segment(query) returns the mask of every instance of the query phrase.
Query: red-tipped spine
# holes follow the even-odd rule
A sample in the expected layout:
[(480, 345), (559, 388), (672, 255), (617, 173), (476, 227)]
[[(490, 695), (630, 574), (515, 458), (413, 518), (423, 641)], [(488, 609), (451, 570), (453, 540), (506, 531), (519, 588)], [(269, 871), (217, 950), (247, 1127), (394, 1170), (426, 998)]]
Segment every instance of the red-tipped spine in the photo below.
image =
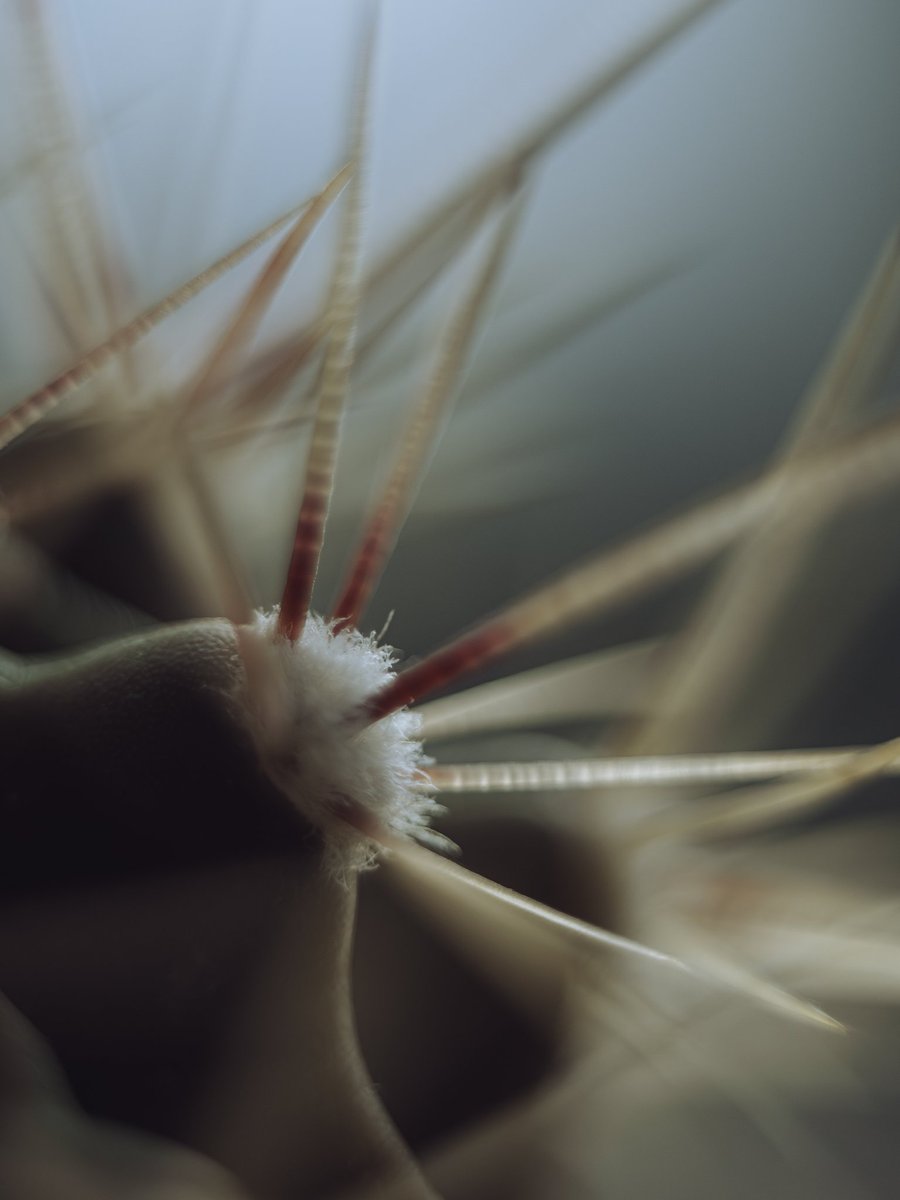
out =
[(465, 635), (422, 661), (398, 674), (394, 681), (367, 702), (363, 713), (367, 720), (374, 722), (401, 708), (416, 702), (428, 694), (478, 669), (504, 652), (511, 640), (512, 631), (505, 621), (499, 620), (487, 624), (469, 635)]
[(350, 574), (335, 610), (335, 633), (357, 625), (387, 560), (394, 541), (395, 522), (391, 520), (393, 514), (386, 505), (375, 514), (370, 523), (351, 569)]
[(308, 612), (323, 538), (324, 526), (327, 513), (327, 501), (323, 495), (312, 494), (307, 490), (297, 523), (291, 557), (281, 601), (278, 625), (278, 634), (295, 643), (301, 635)]
[(361, 164), (363, 157), (374, 34), (374, 24), (367, 31), (352, 136), (352, 171), (336, 263), (327, 307), (329, 338), (323, 363), (315, 420), (308, 452), (303, 495), (277, 625), (277, 633), (295, 643), (301, 635), (307, 618), (316, 576), (332, 492), (343, 414), (349, 390), (356, 335), (356, 320), (360, 291), (358, 260), (363, 193)]
[(366, 605), (379, 580), (410, 509), (414, 495), (439, 436), (442, 426), (459, 390), (475, 334), (511, 243), (521, 209), (520, 203), (512, 203), (496, 230), (487, 255), (471, 287), (454, 313), (443, 336), (437, 362), (425, 389), (412, 407), (397, 455), (381, 497), (371, 517), (345, 587), (335, 609), (338, 630), (358, 623)]

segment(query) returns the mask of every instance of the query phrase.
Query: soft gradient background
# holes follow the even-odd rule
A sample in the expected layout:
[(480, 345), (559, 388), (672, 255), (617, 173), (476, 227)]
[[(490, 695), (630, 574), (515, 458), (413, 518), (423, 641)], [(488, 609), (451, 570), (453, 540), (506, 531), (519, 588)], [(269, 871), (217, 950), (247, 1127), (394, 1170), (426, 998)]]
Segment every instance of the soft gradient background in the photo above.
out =
[[(388, 640), (418, 655), (560, 567), (765, 463), (899, 214), (900, 8), (895, 0), (727, 0), (560, 138), (529, 172), (527, 210), (463, 393), (370, 615), (376, 630), (394, 612)], [(64, 367), (72, 356), (55, 326), (45, 287), (54, 270), (37, 221), (45, 162), (81, 161), (133, 314), (323, 183), (343, 159), (363, 4), (269, 0), (60, 0), (46, 4), (75, 137), (63, 150), (44, 144), (9, 2), (0, 8), (0, 401), (6, 407)], [(384, 0), (375, 62), (364, 259), (374, 264), (445, 191), (515, 143), (531, 124), (676, 5), (646, 0)], [(814, 1193), (847, 1197), (863, 1177), (874, 1195), (891, 1172), (896, 1029), (874, 1021), (853, 1052), (869, 1108), (822, 1107), (806, 1143), (765, 1089), (751, 1098), (768, 1120), (765, 1136), (730, 1102), (691, 1080), (691, 1101), (654, 1079), (655, 1102), (615, 1140), (602, 1176), (616, 1196), (796, 1196), (793, 1168), (832, 1146), (816, 1166)], [(833, 537), (773, 648), (784, 672), (747, 724), (762, 741), (867, 741), (896, 734), (895, 514), (885, 502)], [(443, 320), (474, 262), (465, 255), (356, 376), (317, 602), (328, 603), (372, 488), (389, 461), (402, 411), (427, 372)], [(262, 604), (277, 599), (287, 553), (303, 449), (303, 435), (220, 457), (221, 502)], [(260, 255), (162, 329), (145, 355), (141, 404), (174, 392), (262, 261)], [(260, 345), (274, 344), (317, 311), (337, 229), (333, 213), (293, 274), (260, 333)], [(685, 612), (689, 586), (523, 657), (522, 662), (671, 629)], [(820, 857), (850, 879), (895, 880), (893, 838), (826, 846)], [(819, 667), (838, 646), (848, 651), (828, 686)], [(783, 1069), (795, 1086), (803, 1049)]]

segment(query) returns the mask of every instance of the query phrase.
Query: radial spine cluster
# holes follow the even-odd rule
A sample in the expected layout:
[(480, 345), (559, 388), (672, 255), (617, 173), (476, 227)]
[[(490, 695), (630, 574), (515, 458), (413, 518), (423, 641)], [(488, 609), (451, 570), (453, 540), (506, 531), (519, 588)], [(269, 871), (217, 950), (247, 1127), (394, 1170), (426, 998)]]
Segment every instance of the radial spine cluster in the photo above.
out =
[(331, 869), (342, 876), (372, 864), (377, 847), (375, 838), (366, 835), (368, 829), (424, 840), (442, 840), (427, 825), (441, 807), (433, 798), (434, 789), (425, 770), (428, 763), (419, 740), (420, 717), (403, 709), (373, 724), (358, 719), (366, 701), (394, 679), (395, 650), (351, 628), (334, 633), (333, 624), (311, 613), (296, 643), (277, 634), (277, 610), (257, 614), (253, 625), (245, 631), (246, 645), (260, 669), (256, 681), (251, 670), (242, 700), (249, 715), (249, 724), (268, 774), (306, 818), (326, 834)]

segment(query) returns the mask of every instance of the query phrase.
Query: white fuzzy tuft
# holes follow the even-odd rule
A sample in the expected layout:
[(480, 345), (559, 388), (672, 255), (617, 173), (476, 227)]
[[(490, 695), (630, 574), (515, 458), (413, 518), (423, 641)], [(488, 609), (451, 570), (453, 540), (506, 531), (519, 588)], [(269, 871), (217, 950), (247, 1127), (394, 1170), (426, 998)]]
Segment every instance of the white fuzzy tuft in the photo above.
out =
[(258, 679), (250, 670), (244, 702), (266, 771), (304, 815), (326, 835), (331, 869), (342, 876), (372, 864), (378, 845), (340, 814), (351, 810), (396, 835), (442, 841), (427, 825), (440, 808), (433, 798), (434, 789), (422, 771), (427, 764), (418, 736), (421, 718), (405, 709), (363, 728), (353, 719), (366, 701), (393, 679), (394, 650), (351, 628), (335, 634), (329, 624), (311, 613), (296, 645), (276, 633), (277, 612), (258, 613), (252, 627), (241, 631), (246, 650), (257, 657)]

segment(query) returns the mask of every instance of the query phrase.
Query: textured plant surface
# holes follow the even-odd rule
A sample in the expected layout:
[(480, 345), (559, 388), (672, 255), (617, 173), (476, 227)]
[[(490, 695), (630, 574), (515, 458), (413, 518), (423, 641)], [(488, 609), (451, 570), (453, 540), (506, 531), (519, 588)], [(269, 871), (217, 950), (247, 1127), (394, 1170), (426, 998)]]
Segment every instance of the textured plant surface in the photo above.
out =
[(894, 400), (900, 299), (897, 10), (888, 0), (422, 5), (3, 0), (0, 152), (0, 557), (0, 727), (3, 731), (0, 966), (0, 1193), (13, 1198), (890, 1196), (900, 952), (897, 882), (896, 565), (900, 433)]

